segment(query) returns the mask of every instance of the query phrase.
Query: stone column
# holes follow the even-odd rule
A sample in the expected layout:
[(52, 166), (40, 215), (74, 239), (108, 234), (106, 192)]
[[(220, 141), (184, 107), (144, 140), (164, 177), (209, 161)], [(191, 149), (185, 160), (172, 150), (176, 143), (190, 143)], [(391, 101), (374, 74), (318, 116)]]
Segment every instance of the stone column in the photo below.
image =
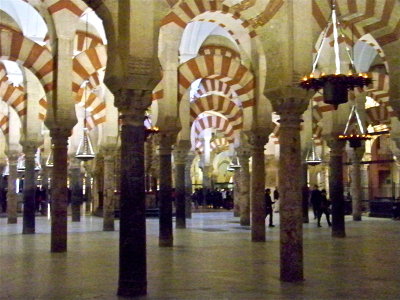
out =
[(233, 216), (236, 217), (240, 217), (240, 202), (239, 197), (240, 191), (240, 187), (239, 183), (240, 179), (240, 169), (238, 168), (233, 171), (233, 187), (234, 185), (232, 197), (233, 197)]
[(103, 219), (103, 231), (114, 231), (115, 202), (114, 189), (114, 159), (116, 155), (115, 149), (111, 146), (105, 147), (102, 150), (104, 157), (104, 190)]
[(249, 163), (249, 159), (251, 154), (251, 150), (247, 148), (240, 148), (237, 153), (239, 161), (241, 166), (240, 171), (239, 185), (240, 189), (239, 197), (240, 209), (240, 225), (245, 226), (250, 226), (250, 180)]
[(174, 151), (174, 160), (176, 171), (175, 175), (176, 175), (175, 179), (176, 199), (176, 228), (186, 228), (186, 200), (185, 193), (186, 195), (185, 186), (185, 167), (187, 160), (187, 155), (190, 148), (190, 141), (185, 142), (181, 141)]
[(280, 112), (280, 155), (279, 166), (280, 218), (280, 251), (281, 255), (280, 262), (280, 277), (282, 281), (293, 282), (303, 280), (303, 233), (302, 229), (303, 223), (302, 200), (302, 187), (300, 179), (302, 175), (300, 133), (301, 113), (305, 111), (300, 108), (306, 108), (306, 104), (302, 106), (292, 101), (285, 101)]
[(146, 294), (147, 290), (146, 229), (145, 206), (144, 153), (144, 128), (143, 123), (145, 110), (151, 104), (151, 91), (147, 90), (124, 90), (117, 94), (115, 98), (115, 104), (121, 114), (122, 125), (121, 130), (121, 171), (120, 194), (120, 215), (119, 272), (118, 295), (123, 296), (136, 296)]
[(18, 176), (17, 173), (17, 164), (19, 156), (17, 152), (12, 151), (7, 153), (9, 164), (9, 171), (7, 191), (7, 208), (8, 224), (16, 224), (18, 215), (17, 211), (18, 195), (16, 192), (16, 181)]
[(303, 262), (303, 235), (302, 182), (301, 178), (303, 175), (300, 130), (301, 116), (307, 108), (309, 101), (311, 95), (302, 89), (290, 86), (287, 86), (282, 88), (271, 90), (265, 94), (270, 99), (275, 110), (280, 117), (280, 134), (279, 138), (280, 146), (280, 153), (278, 179), (279, 183), (280, 203), (279, 213), (280, 215), (280, 277), (281, 281), (290, 282), (302, 281), (304, 279)]
[(83, 194), (82, 190), (81, 173), (80, 165), (80, 161), (73, 156), (70, 159), (71, 168), (70, 166), (70, 186), (71, 200), (71, 204), (72, 222), (80, 222), (81, 216), (81, 207)]
[(86, 199), (85, 211), (86, 213), (90, 213), (91, 212), (91, 208), (90, 207), (92, 202), (92, 198), (91, 175), (90, 169), (87, 161), (84, 163), (85, 173), (84, 179), (85, 181), (85, 201)]
[(211, 183), (210, 172), (211, 166), (209, 165), (204, 165), (203, 168), (203, 188), (205, 192), (208, 188), (209, 189), (211, 190), (212, 186)]
[(192, 216), (192, 200), (191, 196), (193, 192), (192, 187), (191, 168), (195, 155), (193, 152), (189, 152), (187, 156), (185, 167), (185, 182), (186, 200), (186, 204), (185, 208), (186, 218), (191, 218)]
[(67, 252), (67, 201), (68, 197), (67, 182), (68, 172), (67, 168), (68, 150), (68, 138), (71, 133), (70, 129), (58, 128), (54, 128), (50, 130), (50, 135), (52, 139), (54, 165), (52, 169), (52, 179), (51, 184), (52, 188), (51, 211), (51, 252)]
[(361, 177), (361, 167), (360, 162), (363, 156), (364, 148), (353, 148), (352, 155), (352, 161), (351, 180), (351, 184), (352, 206), (352, 213), (354, 221), (362, 221), (362, 200)]
[(262, 133), (256, 131), (251, 133), (249, 141), (251, 146), (252, 162), (251, 185), (251, 237), (253, 242), (265, 242), (266, 237), (265, 230), (265, 203), (264, 199), (265, 179), (265, 170), (264, 147), (269, 138)]
[(345, 237), (344, 206), (344, 201), (343, 174), (343, 153), (345, 142), (343, 141), (339, 141), (335, 138), (333, 138), (327, 143), (330, 148), (330, 159), (329, 166), (330, 170), (329, 179), (329, 197), (332, 203), (332, 237)]
[(25, 172), (24, 176), (23, 199), (24, 206), (23, 211), (23, 234), (31, 234), (35, 233), (35, 209), (36, 211), (35, 202), (35, 192), (36, 188), (35, 181), (35, 154), (37, 150), (37, 145), (28, 140), (23, 143), (23, 151), (25, 155)]
[(172, 174), (171, 159), (172, 145), (174, 140), (173, 135), (165, 132), (160, 132), (159, 136), (160, 140), (159, 146), (160, 168), (160, 176), (159, 183), (160, 181), (159, 202), (160, 213), (159, 222), (159, 247), (173, 247), (173, 237), (172, 214)]

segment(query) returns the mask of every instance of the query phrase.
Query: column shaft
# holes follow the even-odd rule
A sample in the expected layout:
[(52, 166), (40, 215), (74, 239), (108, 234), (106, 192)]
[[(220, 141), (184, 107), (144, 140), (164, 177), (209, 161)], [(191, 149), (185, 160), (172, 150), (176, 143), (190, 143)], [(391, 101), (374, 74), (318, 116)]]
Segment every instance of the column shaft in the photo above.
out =
[(233, 179), (234, 186), (233, 193), (233, 216), (236, 217), (240, 217), (240, 209), (241, 211), (240, 204), (240, 197), (239, 199), (240, 192), (240, 188), (241, 188), (239, 183), (240, 181), (240, 169), (236, 169), (234, 170)]
[(239, 186), (240, 186), (239, 200), (240, 204), (240, 224), (243, 226), (250, 226), (250, 183), (249, 160), (249, 155), (239, 155), (239, 159), (241, 167), (240, 172)]
[(343, 182), (343, 168), (342, 161), (343, 149), (345, 144), (341, 141), (332, 141), (329, 146), (331, 147), (330, 154), (330, 160), (329, 165), (330, 169), (329, 184), (329, 197), (332, 203), (332, 237), (345, 237), (344, 206), (344, 198), (343, 191), (344, 193)]
[(64, 130), (67, 132), (60, 132), (54, 129), (51, 133), (53, 148), (53, 152), (54, 166), (52, 170), (51, 193), (52, 196), (51, 201), (51, 252), (67, 252), (67, 203), (68, 196), (67, 181), (68, 174), (67, 165), (68, 135), (70, 134), (69, 130)]
[(302, 174), (301, 155), (300, 132), (300, 115), (285, 112), (280, 115), (280, 154), (279, 167), (280, 217), (280, 277), (282, 281), (290, 282), (303, 281), (303, 238), (302, 225), (303, 221), (302, 214), (302, 205), (301, 178)]
[(103, 231), (114, 231), (115, 204), (114, 189), (114, 162), (113, 157), (112, 150), (108, 151), (112, 153), (106, 153), (104, 156), (104, 194), (103, 217)]
[(265, 177), (264, 147), (265, 143), (258, 143), (253, 144), (252, 151), (252, 162), (251, 195), (252, 199), (251, 201), (252, 217), (251, 236), (253, 242), (264, 242), (266, 238), (265, 227), (265, 203), (264, 199)]
[(172, 213), (172, 179), (171, 156), (171, 152), (172, 150), (170, 141), (168, 141), (169, 137), (161, 136), (160, 141), (160, 147), (159, 151), (160, 159), (160, 175), (159, 182), (160, 186), (159, 197), (159, 206), (160, 210), (159, 225), (159, 246), (164, 247), (169, 247), (173, 246), (173, 236)]
[(35, 209), (36, 211), (35, 202), (35, 192), (36, 188), (35, 183), (35, 157), (36, 147), (24, 147), (25, 159), (25, 173), (24, 177), (23, 198), (24, 207), (23, 210), (23, 234), (31, 234), (35, 233)]
[(123, 296), (145, 295), (147, 290), (146, 249), (146, 229), (145, 206), (144, 153), (144, 129), (143, 125), (130, 125), (126, 124), (122, 125), (121, 140), (121, 184), (120, 189), (121, 193), (120, 200), (120, 245), (119, 268), (119, 282), (118, 295)]
[[(71, 204), (72, 222), (80, 222), (81, 214), (81, 207), (83, 194), (82, 191), (81, 175), (80, 166), (78, 166), (74, 165), (70, 170), (70, 180), (71, 200)], [(75, 160), (77, 158), (71, 158), (71, 160)]]
[(361, 221), (362, 219), (362, 210), (361, 203), (362, 199), (361, 180), (361, 171), (360, 158), (358, 154), (357, 153), (357, 149), (355, 148), (353, 150), (352, 157), (352, 161), (351, 184), (352, 206), (352, 210), (353, 220), (356, 221)]
[(7, 208), (8, 224), (16, 224), (17, 222), (17, 218), (18, 214), (17, 211), (18, 195), (16, 192), (17, 169), (17, 164), (18, 156), (16, 155), (8, 155), (9, 165), (9, 171), (7, 191)]
[(185, 166), (185, 195), (186, 201), (185, 210), (186, 218), (191, 218), (192, 216), (192, 199), (191, 197), (192, 193), (192, 189), (191, 168), (194, 157), (194, 154), (189, 154)]
[(185, 208), (186, 204), (185, 193), (185, 164), (175, 162), (176, 174), (176, 178), (175, 182), (176, 192), (176, 228), (186, 228), (186, 213)]

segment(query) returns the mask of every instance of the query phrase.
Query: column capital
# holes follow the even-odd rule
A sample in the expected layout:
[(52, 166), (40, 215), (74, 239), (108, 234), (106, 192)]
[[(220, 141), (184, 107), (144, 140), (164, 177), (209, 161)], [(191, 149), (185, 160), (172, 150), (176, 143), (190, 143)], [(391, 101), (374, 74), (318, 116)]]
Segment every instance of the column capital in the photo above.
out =
[(55, 128), (50, 129), (50, 136), (52, 139), (52, 143), (54, 144), (54, 148), (58, 143), (68, 143), (68, 139), (71, 135), (72, 134), (72, 130), (68, 128), (57, 127), (53, 127)]
[(111, 159), (113, 160), (116, 155), (117, 147), (114, 145), (102, 145), (100, 151), (101, 151), (103, 155), (105, 160), (109, 160)]
[(338, 139), (334, 137), (327, 140), (327, 144), (330, 149), (330, 155), (333, 156), (341, 156), (343, 153), (345, 146), (346, 142)]
[(190, 141), (180, 141), (178, 145), (175, 147), (173, 152), (174, 158), (174, 163), (177, 164), (186, 164), (188, 157), (188, 153), (191, 147)]
[(236, 148), (236, 152), (239, 159), (249, 159), (251, 155), (251, 148), (247, 146), (245, 147), (241, 147), (243, 146)]
[(266, 89), (264, 92), (265, 96), (269, 99), (272, 105), (274, 110), (281, 116), (281, 122), (285, 121), (296, 120), (302, 115), (307, 108), (310, 100), (313, 94), (312, 92), (303, 89), (299, 87), (291, 86), (278, 87), (280, 88)]
[(151, 104), (151, 90), (137, 89), (120, 89), (115, 95), (115, 99), (114, 104), (118, 109), (121, 114), (120, 118), (122, 119), (123, 124), (126, 124), (136, 126), (143, 126), (144, 118), (144, 114), (146, 110)]
[(266, 132), (260, 129), (261, 130), (254, 130), (248, 133), (248, 137), (249, 137), (248, 141), (253, 151), (256, 150), (264, 151), (264, 147), (268, 141), (268, 137), (266, 134)]
[(35, 141), (25, 141), (21, 142), (21, 143), (23, 150), (23, 152), (27, 158), (29, 156), (34, 157), (38, 148), (39, 144), (34, 142)]
[(173, 144), (176, 142), (177, 132), (173, 131), (160, 131), (157, 137), (159, 144), (158, 150), (161, 155), (166, 154), (171, 154)]
[(8, 150), (9, 151), (5, 151), (7, 152), (5, 153), (8, 158), (9, 162), (10, 164), (13, 160), (16, 164), (20, 154), (18, 151)]

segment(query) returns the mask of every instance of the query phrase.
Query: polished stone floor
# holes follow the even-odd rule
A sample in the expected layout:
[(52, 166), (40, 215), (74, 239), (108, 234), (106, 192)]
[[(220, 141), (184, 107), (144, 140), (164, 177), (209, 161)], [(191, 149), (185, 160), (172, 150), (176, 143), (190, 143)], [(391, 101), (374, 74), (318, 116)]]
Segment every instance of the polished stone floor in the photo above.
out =
[[(400, 221), (364, 217), (363, 222), (353, 222), (350, 217), (346, 217), (347, 238), (333, 239), (325, 222), (322, 228), (317, 228), (315, 221), (304, 225), (304, 240), (305, 282), (295, 284), (279, 282), (279, 226), (267, 229), (267, 243), (251, 243), (249, 227), (240, 227), (237, 218), (232, 217), (232, 212), (195, 213), (185, 229), (175, 230), (175, 246), (171, 248), (158, 248), (158, 219), (147, 219), (148, 239), (148, 296), (143, 299), (313, 299), (400, 299)], [(33, 235), (20, 235), (22, 219), (17, 225), (6, 225), (6, 218), (0, 218), (0, 299), (116, 299), (118, 256), (118, 232), (102, 232), (101, 218), (85, 216), (81, 222), (69, 224), (69, 252), (62, 254), (49, 253), (49, 220), (45, 217), (37, 217), (37, 233)], [(279, 225), (278, 214), (275, 214), (276, 224)]]

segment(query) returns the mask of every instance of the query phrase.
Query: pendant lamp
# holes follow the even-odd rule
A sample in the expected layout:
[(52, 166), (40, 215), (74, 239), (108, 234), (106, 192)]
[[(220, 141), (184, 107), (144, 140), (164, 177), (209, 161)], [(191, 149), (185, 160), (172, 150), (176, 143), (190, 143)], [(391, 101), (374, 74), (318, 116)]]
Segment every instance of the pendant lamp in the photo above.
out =
[(40, 148), (38, 148), (36, 153), (35, 156), (35, 169), (33, 170), (38, 171), (42, 170), (41, 169), (41, 164), (40, 160), (41, 156)]
[(50, 152), (45, 164), (47, 168), (48, 167), (52, 167), (54, 166), (53, 157), (53, 144), (50, 151)]
[[(337, 15), (336, 8), (336, 1), (332, 0), (330, 19), (323, 33), (320, 45), (314, 60), (311, 74), (308, 76), (304, 76), (302, 80), (299, 84), (301, 88), (308, 90), (312, 89), (316, 91), (322, 89), (324, 102), (331, 105), (333, 105), (336, 110), (339, 105), (348, 101), (348, 90), (352, 90), (357, 87), (362, 88), (372, 83), (372, 79), (365, 73), (353, 74), (356, 73), (353, 58), (348, 47), (346, 47), (347, 55), (350, 61), (350, 68), (348, 74), (343, 74), (341, 68), (340, 47), (339, 38), (343, 38), (345, 37), (342, 31), (342, 26)], [(329, 32), (332, 32), (333, 36), (333, 43), (335, 63), (335, 73), (325, 75), (323, 72), (318, 78), (316, 71), (319, 58), (321, 57), (325, 39), (327, 38)]]
[(313, 133), (313, 100), (311, 103), (311, 118), (310, 122), (311, 126), (310, 125), (311, 131), (311, 146), (307, 153), (306, 159), (305, 160), (306, 164), (313, 166), (320, 164), (322, 161), (316, 150), (316, 148)]
[(367, 140), (372, 138), (371, 134), (368, 133), (359, 116), (357, 109), (355, 105), (353, 105), (343, 134), (338, 136), (338, 140), (348, 140), (351, 148), (356, 148), (360, 147), (363, 140)]
[(22, 173), (25, 172), (25, 155), (20, 155), (22, 156), (19, 156), (17, 163), (17, 171), (18, 173)]

